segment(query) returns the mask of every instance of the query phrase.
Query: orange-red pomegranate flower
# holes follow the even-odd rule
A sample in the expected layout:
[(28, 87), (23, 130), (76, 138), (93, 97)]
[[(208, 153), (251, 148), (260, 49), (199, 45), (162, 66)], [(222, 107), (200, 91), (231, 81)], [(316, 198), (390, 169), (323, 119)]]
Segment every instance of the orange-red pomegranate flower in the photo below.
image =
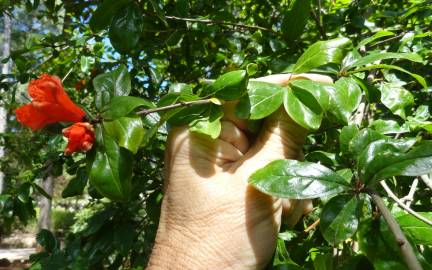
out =
[(90, 123), (82, 122), (78, 122), (67, 128), (62, 130), (63, 135), (68, 138), (68, 142), (67, 146), (65, 150), (65, 154), (68, 155), (78, 151), (82, 151), (85, 152), (91, 149), (95, 140), (94, 132), (94, 128)]
[(28, 92), (32, 99), (31, 103), (20, 107), (16, 110), (17, 120), (23, 124), (35, 130), (41, 129), (47, 125), (58, 122), (81, 122), (86, 114), (82, 109), (72, 102), (66, 93), (59, 78), (56, 76), (45, 74), (38, 79), (31, 81), (28, 87)]

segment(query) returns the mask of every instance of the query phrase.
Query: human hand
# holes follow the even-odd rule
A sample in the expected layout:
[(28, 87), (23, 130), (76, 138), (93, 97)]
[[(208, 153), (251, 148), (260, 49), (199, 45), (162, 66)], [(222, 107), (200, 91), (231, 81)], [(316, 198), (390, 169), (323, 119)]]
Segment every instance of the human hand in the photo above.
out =
[[(174, 129), (168, 137), (165, 164), (166, 173), (165, 180), (165, 194), (163, 200), (160, 221), (155, 244), (148, 269), (263, 269), (273, 255), (283, 211), (286, 215), (287, 224), (294, 225), (304, 213), (310, 212), (312, 205), (310, 200), (302, 201), (277, 199), (260, 192), (247, 183), (249, 176), (258, 169), (277, 159), (302, 159), (301, 147), (308, 132), (291, 120), (284, 110), (278, 110), (265, 120), (262, 128), (256, 138), (249, 138), (246, 134), (246, 122), (234, 117), (234, 103), (230, 102), (225, 105), (221, 133), (218, 139), (214, 140), (207, 136), (191, 132), (185, 127)], [(264, 77), (257, 80), (286, 85), (289, 79), (308, 79), (326, 82), (331, 82), (330, 77), (310, 74), (296, 75), (283, 74)]]

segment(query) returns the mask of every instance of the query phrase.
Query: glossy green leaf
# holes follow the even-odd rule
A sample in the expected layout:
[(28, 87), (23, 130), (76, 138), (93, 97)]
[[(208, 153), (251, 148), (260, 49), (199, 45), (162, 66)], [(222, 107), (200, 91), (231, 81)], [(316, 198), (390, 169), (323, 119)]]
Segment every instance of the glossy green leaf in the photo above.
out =
[(346, 38), (338, 38), (334, 39), (325, 41), (319, 41), (310, 46), (300, 57), (297, 61), (293, 69), (293, 73), (302, 73), (307, 72), (317, 67), (327, 64), (331, 63), (340, 64), (346, 53), (346, 51), (352, 44), (350, 40)]
[(193, 95), (193, 89), (192, 85), (184, 83), (174, 83), (170, 85), (169, 89), (169, 93), (180, 93), (186, 95)]
[(292, 4), (292, 8), (287, 12), (286, 12), (284, 17), (282, 21), (281, 29), (282, 29), (283, 36), (287, 41), (291, 42), (297, 40), (304, 32), (305, 27), (308, 21), (310, 15), (311, 5), (310, 0), (295, 0)]
[(359, 129), (354, 125), (350, 125), (342, 128), (339, 136), (340, 150), (343, 154), (348, 154), (349, 152), (349, 146), (352, 139), (359, 133)]
[(394, 114), (398, 115), (404, 119), (406, 118), (406, 109), (413, 105), (414, 101), (414, 96), (410, 92), (406, 90), (401, 87), (394, 85), (390, 83), (383, 83), (380, 88), (381, 94), (381, 100), (384, 105), (391, 110)]
[(283, 101), (283, 92), (287, 90), (280, 85), (263, 82), (255, 81), (250, 81), (248, 85), (248, 96), (243, 98), (248, 100), (241, 100), (239, 106), (239, 107), (245, 104), (246, 108), (244, 108), (245, 112), (245, 115), (249, 114), (251, 119), (260, 119), (264, 118), (268, 116), (277, 110), (281, 105)]
[(129, 200), (131, 193), (131, 182), (133, 163), (133, 157), (131, 152), (126, 149), (119, 146), (113, 138), (104, 132), (101, 127), (96, 127), (96, 132), (95, 132), (97, 144), (95, 157), (91, 167), (89, 178), (90, 183), (93, 185), (100, 194), (114, 201), (125, 201)]
[(356, 110), (359, 105), (361, 101), (362, 95), (361, 89), (354, 79), (345, 77), (341, 78), (334, 84), (335, 90), (334, 92), (330, 92), (331, 100), (332, 113), (340, 120), (344, 123), (348, 123), (350, 117), (352, 113)]
[[(405, 214), (397, 217), (396, 219), (404, 233), (416, 244), (419, 245), (432, 245), (432, 226), (429, 225), (421, 221), (415, 217), (410, 214)], [(420, 215), (432, 221), (432, 212), (419, 212)]]
[(403, 59), (415, 62), (422, 62), (423, 60), (421, 56), (415, 53), (403, 53), (383, 52), (373, 52), (361, 58), (352, 64), (349, 68), (353, 68), (358, 67), (376, 62), (381, 60), (392, 59)]
[(320, 229), (326, 241), (333, 245), (337, 244), (353, 236), (357, 230), (360, 216), (360, 209), (363, 202), (358, 197), (351, 195), (338, 195), (327, 202), (322, 211), (320, 219)]
[(316, 130), (320, 127), (323, 116), (323, 111), (315, 97), (309, 92), (301, 88), (289, 88), (284, 93), (284, 107), (289, 116), (297, 123), (301, 126), (309, 130)]
[(94, 88), (96, 92), (95, 95), (95, 102), (96, 108), (100, 110), (111, 101), (114, 96), (125, 96), (129, 95), (131, 88), (131, 79), (126, 67), (124, 65), (120, 65), (118, 68), (113, 71), (98, 75), (93, 81)]
[(248, 76), (246, 70), (238, 70), (236, 71), (232, 71), (224, 74), (216, 79), (216, 80), (211, 86), (211, 93), (215, 93), (215, 97), (225, 100), (233, 100), (238, 99), (244, 95), (247, 90), (248, 80)]
[(111, 99), (110, 103), (106, 106), (106, 110), (103, 111), (102, 115), (104, 119), (115, 119), (121, 117), (127, 116), (131, 113), (138, 108), (154, 108), (155, 106), (153, 103), (142, 98), (130, 96), (116, 96)]
[(221, 125), (220, 120), (223, 116), (223, 113), (221, 107), (213, 104), (211, 104), (207, 110), (198, 118), (189, 123), (189, 127), (191, 131), (196, 132), (203, 134), (209, 135), (212, 139), (216, 139), (219, 135), (221, 131)]
[(360, 131), (350, 140), (349, 145), (349, 151), (352, 152), (354, 157), (358, 157), (359, 155), (371, 142), (382, 139), (386, 139), (387, 137), (371, 129), (364, 129)]
[(396, 35), (392, 32), (386, 30), (382, 30), (380, 31), (379, 31), (372, 36), (364, 39), (360, 42), (359, 43), (356, 47), (356, 49), (358, 49), (374, 41), (383, 37), (393, 36)]
[(408, 125), (404, 125), (400, 126), (397, 121), (391, 120), (387, 120), (379, 119), (374, 121), (370, 124), (370, 128), (371, 128), (382, 134), (397, 134), (409, 132), (409, 130)]
[(353, 78), (357, 83), (363, 91), (368, 102), (371, 103), (375, 103), (379, 102), (381, 97), (381, 93), (378, 89), (378, 88), (371, 84), (366, 80), (361, 79), (356, 76), (352, 76), (351, 78)]
[(75, 177), (71, 179), (66, 187), (62, 192), (62, 197), (65, 198), (81, 195), (83, 192), (86, 185), (87, 185), (88, 177), (86, 168), (82, 167), (78, 169)]
[(333, 153), (331, 153), (323, 151), (317, 150), (319, 151), (314, 151), (309, 153), (305, 155), (304, 159), (307, 161), (321, 164), (327, 167), (332, 167), (336, 165), (337, 163), (336, 159), (336, 155)]
[(353, 71), (349, 72), (350, 74), (362, 72), (369, 70), (382, 69), (386, 69), (390, 70), (394, 69), (407, 74), (411, 76), (419, 82), (422, 87), (427, 88), (427, 84), (425, 79), (421, 76), (417, 74), (410, 72), (405, 69), (395, 65), (383, 64), (375, 64), (373, 65), (367, 65), (369, 66), (359, 68)]
[(110, 24), (113, 17), (117, 11), (128, 4), (132, 0), (105, 0), (100, 4), (99, 4), (96, 10), (93, 14), (90, 20), (89, 24), (91, 29), (96, 32), (104, 29), (108, 27)]
[(309, 92), (313, 95), (318, 102), (320, 106), (323, 110), (324, 112), (330, 109), (331, 102), (329, 92), (330, 94), (333, 90), (334, 86), (331, 84), (318, 82), (310, 80), (294, 80), (289, 82), (289, 84), (291, 88), (300, 88)]
[(349, 188), (345, 180), (335, 172), (319, 164), (307, 162), (301, 162), (294, 160), (277, 160), (270, 163), (266, 166), (256, 171), (249, 179), (249, 183), (262, 192), (276, 197), (302, 199), (324, 197), (339, 193)]
[(136, 49), (137, 49), (143, 27), (143, 15), (140, 8), (136, 4), (131, 4), (123, 8), (118, 11), (113, 18), (109, 30), (109, 35), (110, 41), (113, 47), (120, 53), (124, 54)]
[(175, 110), (167, 111), (167, 112), (163, 114), (165, 118), (166, 120), (167, 118), (169, 125), (179, 126), (188, 124), (193, 121), (200, 118), (203, 113), (208, 110), (209, 106), (215, 105), (213, 104), (205, 104), (203, 105), (196, 105), (188, 107), (183, 107)]
[(112, 121), (104, 121), (103, 124), (105, 130), (108, 135), (115, 139), (119, 146), (123, 147), (129, 150), (135, 154), (138, 150), (143, 140), (145, 132), (142, 121), (140, 117), (122, 117), (116, 119)]
[[(407, 270), (403, 262), (402, 255), (398, 252), (399, 248), (394, 242), (392, 235), (389, 239), (383, 235), (380, 229), (380, 224), (384, 224), (384, 220), (380, 219), (375, 220), (368, 219), (361, 221), (357, 234), (357, 238), (361, 252), (366, 255), (373, 264), (375, 269), (386, 270), (398, 269), (403, 270)], [(386, 240), (393, 240), (391, 241), (384, 241)]]
[(432, 172), (432, 141), (424, 141), (415, 145), (410, 151), (402, 153), (377, 153), (380, 150), (373, 146), (368, 147), (371, 153), (376, 153), (376, 157), (374, 159), (375, 162), (369, 162), (365, 168), (365, 172), (371, 181), (370, 185), (374, 184), (379, 180), (394, 176), (417, 176)]

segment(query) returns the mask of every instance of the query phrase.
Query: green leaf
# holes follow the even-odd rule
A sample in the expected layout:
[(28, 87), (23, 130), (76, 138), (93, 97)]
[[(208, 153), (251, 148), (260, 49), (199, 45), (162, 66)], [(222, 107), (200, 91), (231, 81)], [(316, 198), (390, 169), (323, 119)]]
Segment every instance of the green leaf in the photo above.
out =
[(327, 64), (331, 63), (340, 64), (346, 53), (346, 51), (352, 44), (350, 40), (346, 38), (339, 38), (325, 41), (319, 41), (310, 46), (300, 57), (294, 66), (293, 73), (302, 73), (307, 72), (317, 67)]
[(403, 59), (415, 62), (422, 62), (423, 60), (421, 56), (415, 53), (404, 53), (384, 52), (373, 52), (359, 59), (351, 65), (348, 69), (363, 66), (369, 64), (371, 64), (377, 61), (389, 59)]
[(332, 245), (337, 244), (353, 236), (357, 230), (359, 224), (360, 212), (362, 201), (357, 196), (349, 195), (338, 195), (327, 202), (322, 211), (320, 219), (321, 221), (320, 227), (322, 234), (326, 241)]
[(286, 111), (291, 118), (297, 123), (301, 126), (309, 130), (316, 130), (320, 127), (323, 116), (323, 112), (318, 102), (313, 95), (309, 92), (301, 88), (292, 88), (288, 87), (287, 91), (284, 92), (284, 106)]
[(310, 80), (293, 80), (289, 82), (289, 84), (291, 88), (300, 88), (311, 93), (315, 98), (324, 112), (328, 110), (330, 107), (331, 103), (329, 94), (333, 91), (333, 85), (325, 83), (318, 82)]
[(136, 237), (136, 233), (135, 228), (133, 224), (125, 223), (127, 224), (120, 224), (120, 226), (116, 227), (114, 231), (114, 243), (118, 248), (119, 252), (123, 254), (125, 257), (129, 253), (133, 246)]
[(381, 100), (384, 105), (391, 110), (394, 114), (398, 115), (404, 119), (406, 118), (406, 112), (407, 108), (408, 108), (414, 104), (414, 98), (412, 94), (408, 91), (399, 86), (389, 83), (382, 83), (380, 88), (381, 94)]
[[(255, 120), (264, 118), (268, 116), (278, 109), (281, 105), (283, 100), (283, 93), (285, 90), (282, 86), (275, 84), (257, 81), (250, 81), (248, 85), (248, 96), (243, 97), (240, 101), (237, 107), (237, 114), (245, 119), (249, 117), (251, 119)], [(241, 115), (239, 115), (238, 111), (242, 111)]]
[(380, 31), (379, 31), (372, 36), (364, 39), (360, 42), (359, 43), (356, 47), (357, 50), (363, 46), (364, 46), (380, 38), (390, 36), (396, 35), (394, 33), (386, 30), (382, 30)]
[(293, 4), (291, 9), (286, 13), (282, 21), (281, 29), (284, 37), (287, 41), (291, 42), (297, 40), (304, 32), (304, 30), (309, 18), (311, 7), (310, 0), (295, 0)]
[(215, 94), (215, 97), (225, 100), (233, 100), (238, 99), (244, 95), (247, 91), (248, 77), (246, 70), (238, 70), (236, 71), (232, 71), (224, 74), (218, 78), (216, 80), (211, 86), (210, 91)]
[(189, 123), (189, 127), (191, 131), (201, 133), (207, 135), (209, 135), (212, 139), (216, 139), (219, 135), (221, 131), (221, 125), (220, 120), (223, 116), (222, 107), (212, 104), (207, 110), (207, 111), (198, 118)]
[(95, 95), (95, 104), (97, 109), (101, 109), (111, 101), (114, 96), (125, 96), (129, 95), (131, 88), (131, 79), (126, 67), (124, 65), (120, 65), (116, 70), (106, 73), (98, 75), (93, 81), (94, 88), (96, 92)]
[(48, 230), (44, 229), (40, 229), (42, 230), (36, 235), (36, 241), (48, 252), (53, 252), (57, 247), (57, 243), (56, 239), (52, 233)]
[[(415, 244), (420, 245), (432, 245), (432, 227), (420, 220), (410, 214), (404, 214), (396, 218), (403, 231)], [(431, 220), (432, 218), (432, 212), (419, 212), (420, 215)]]
[(328, 167), (332, 167), (336, 165), (336, 161), (335, 157), (336, 157), (334, 153), (331, 153), (323, 151), (317, 150), (319, 151), (314, 151), (309, 153), (305, 155), (304, 159), (307, 161), (321, 164)]
[(359, 129), (354, 125), (350, 125), (342, 128), (339, 136), (340, 150), (343, 154), (348, 154), (349, 152), (349, 146), (352, 139), (359, 133)]
[[(365, 170), (371, 177), (370, 185), (374, 184), (379, 180), (394, 176), (417, 176), (432, 172), (432, 141), (424, 141), (419, 143), (409, 151), (405, 153), (381, 153), (374, 158), (375, 163), (369, 162), (367, 168), (365, 165)], [(372, 148), (367, 147), (374, 153), (378, 152), (371, 146), (369, 146)]]
[(104, 110), (102, 114), (103, 118), (108, 120), (126, 116), (136, 109), (140, 107), (147, 108), (155, 108), (155, 105), (151, 102), (144, 99), (138, 97), (128, 96), (116, 96), (111, 99), (110, 103), (106, 106), (106, 110)]
[(115, 139), (119, 146), (123, 147), (129, 150), (133, 153), (136, 154), (144, 138), (145, 132), (142, 121), (140, 117), (123, 117), (115, 119), (114, 121), (104, 121), (103, 124), (105, 130), (108, 135)]
[(82, 167), (78, 169), (75, 177), (71, 179), (66, 187), (62, 192), (62, 198), (65, 198), (77, 196), (82, 194), (86, 185), (87, 185), (88, 177), (86, 168)]
[(357, 109), (361, 101), (362, 95), (361, 89), (354, 79), (345, 77), (341, 78), (334, 84), (335, 88), (335, 92), (330, 92), (331, 100), (332, 113), (340, 120), (344, 123), (348, 123), (348, 121), (353, 111)]
[(160, 1), (158, 0), (151, 0), (149, 1), (153, 8), (158, 18), (163, 22), (165, 26), (168, 26), (168, 24), (165, 18), (165, 15), (163, 10), (161, 6), (160, 5)]
[(110, 25), (112, 19), (115, 13), (124, 6), (128, 4), (132, 0), (104, 0), (97, 8), (95, 12), (93, 14), (90, 20), (89, 24), (92, 31), (96, 32), (102, 30), (106, 28)]
[(143, 15), (140, 8), (135, 4), (130, 4), (124, 8), (120, 9), (115, 15), (112, 20), (109, 30), (109, 35), (110, 41), (113, 47), (120, 53), (124, 54), (136, 49), (138, 47), (142, 30), (144, 24), (143, 19)]
[(106, 134), (100, 126), (97, 126), (95, 134), (96, 136), (97, 145), (95, 157), (91, 168), (89, 178), (90, 182), (100, 194), (114, 201), (125, 201), (129, 200), (131, 192), (131, 181), (133, 165), (133, 158), (132, 153), (124, 148), (121, 148), (112, 137)]
[(352, 152), (352, 153), (354, 157), (358, 157), (360, 154), (371, 142), (382, 139), (386, 139), (387, 137), (371, 129), (364, 129), (360, 131), (350, 140), (349, 145), (349, 151)]
[(398, 66), (385, 64), (376, 64), (374, 65), (370, 65), (365, 67), (359, 68), (353, 71), (350, 71), (349, 74), (357, 73), (369, 70), (380, 69), (387, 69), (391, 70), (392, 69), (400, 71), (407, 74), (411, 76), (415, 79), (425, 88), (427, 88), (427, 84), (425, 79), (421, 76), (417, 74), (413, 73), (410, 72)]
[(324, 197), (339, 193), (349, 188), (345, 180), (335, 172), (321, 165), (308, 162), (301, 162), (293, 160), (277, 160), (270, 163), (266, 166), (256, 171), (249, 179), (249, 183), (264, 193), (277, 197), (288, 198), (302, 199)]
[(366, 98), (369, 103), (375, 103), (379, 102), (381, 97), (381, 93), (376, 87), (365, 80), (361, 79), (356, 76), (352, 76), (351, 78), (353, 78), (361, 88), (365, 94)]
[(210, 106), (215, 105), (213, 104), (205, 104), (201, 105), (196, 105), (188, 107), (184, 107), (164, 113), (163, 116), (167, 119), (169, 124), (172, 125), (179, 126), (188, 124), (193, 121), (200, 118), (201, 116), (209, 107)]
[(391, 120), (387, 120), (379, 119), (377, 120), (376, 120), (370, 124), (370, 128), (371, 128), (382, 134), (397, 134), (409, 132), (409, 129), (407, 125), (404, 125), (400, 126), (397, 121)]

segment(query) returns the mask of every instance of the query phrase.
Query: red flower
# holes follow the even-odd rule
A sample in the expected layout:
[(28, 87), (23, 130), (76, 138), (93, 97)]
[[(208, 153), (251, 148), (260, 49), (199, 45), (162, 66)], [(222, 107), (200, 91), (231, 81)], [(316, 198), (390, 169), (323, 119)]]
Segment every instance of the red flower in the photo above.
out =
[(65, 150), (65, 154), (68, 155), (72, 154), (73, 152), (82, 151), (86, 152), (92, 148), (95, 139), (93, 126), (89, 123), (85, 122), (78, 122), (67, 128), (62, 130), (63, 135), (68, 138), (68, 142), (67, 146)]
[(38, 79), (31, 81), (28, 87), (29, 95), (33, 98), (31, 103), (20, 107), (16, 110), (17, 120), (23, 124), (35, 130), (40, 129), (49, 124), (57, 122), (81, 122), (86, 114), (82, 109), (72, 102), (66, 93), (59, 78), (56, 76), (45, 74)]

